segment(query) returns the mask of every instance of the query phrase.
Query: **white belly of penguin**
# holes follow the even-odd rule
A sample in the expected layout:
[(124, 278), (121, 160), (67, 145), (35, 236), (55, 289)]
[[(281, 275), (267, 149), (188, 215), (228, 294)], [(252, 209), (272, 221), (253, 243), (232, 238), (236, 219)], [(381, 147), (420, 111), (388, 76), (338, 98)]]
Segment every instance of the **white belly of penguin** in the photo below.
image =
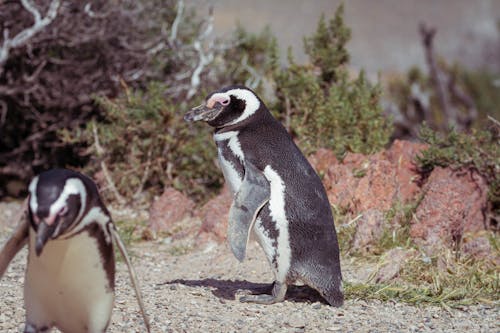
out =
[(105, 329), (113, 307), (114, 294), (109, 285), (107, 276), (102, 264), (97, 242), (84, 231), (68, 240), (52, 240), (47, 242), (40, 257), (35, 256), (34, 247), (35, 239), (34, 232), (30, 230), (29, 258), (25, 282), (25, 302), (27, 314), (27, 321), (35, 324), (56, 325), (66, 332), (92, 332)]

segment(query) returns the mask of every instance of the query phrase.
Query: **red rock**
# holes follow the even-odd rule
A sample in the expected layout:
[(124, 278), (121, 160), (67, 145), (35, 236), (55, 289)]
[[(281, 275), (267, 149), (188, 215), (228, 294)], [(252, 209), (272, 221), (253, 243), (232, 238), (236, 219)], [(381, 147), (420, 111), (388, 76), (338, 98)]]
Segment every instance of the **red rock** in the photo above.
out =
[(395, 176), (397, 180), (397, 190), (396, 194), (401, 202), (407, 202), (416, 196), (420, 192), (420, 188), (417, 182), (419, 175), (414, 164), (414, 160), (417, 154), (427, 147), (427, 144), (408, 142), (410, 141), (395, 140), (391, 147), (385, 153), (388, 159), (395, 167)]
[(453, 247), (454, 241), (463, 237), (464, 233), (477, 231), (485, 229), (485, 218), (484, 213), (487, 208), (487, 183), (479, 174), (470, 170), (455, 171), (448, 169), (437, 167), (432, 172), (422, 189), (425, 195), (417, 210), (410, 230), (410, 234), (417, 244), (429, 253), (442, 247)]
[(156, 232), (164, 232), (173, 233), (173, 226), (184, 219), (192, 215), (192, 211), (195, 206), (194, 202), (179, 191), (169, 187), (165, 189), (162, 195), (154, 201), (150, 208), (149, 227)]
[(343, 162), (342, 163), (349, 166), (354, 167), (360, 167), (362, 163), (366, 161), (367, 156), (364, 155), (359, 153), (348, 153), (344, 158)]
[(385, 223), (385, 218), (384, 213), (375, 209), (371, 209), (364, 212), (363, 213), (362, 217), (358, 220), (353, 242), (353, 249), (363, 252), (369, 252), (373, 244), (380, 239), (381, 235), (382, 236)]
[(412, 200), (420, 191), (419, 185), (414, 181), (419, 178), (413, 163), (414, 156), (425, 147), (425, 145), (406, 141), (396, 140), (389, 150), (368, 156), (352, 153), (347, 154), (341, 164), (330, 150), (321, 149), (309, 159), (314, 167), (321, 176), (329, 199), (332, 204), (342, 207), (349, 207), (351, 211), (356, 214), (372, 209), (377, 209), (383, 211), (390, 209), (396, 201), (404, 203)]
[[(228, 215), (233, 197), (228, 187), (225, 185), (220, 194), (207, 202), (200, 210), (198, 215), (202, 222), (200, 232), (201, 234), (205, 233), (211, 234), (216, 241), (221, 242), (226, 239), (226, 233), (228, 222)], [(202, 237), (206, 237), (206, 235), (202, 235)]]
[(314, 154), (309, 157), (309, 161), (311, 164), (319, 174), (325, 173), (332, 164), (337, 164), (339, 163), (335, 155), (332, 150), (321, 148)]
[(353, 206), (356, 212), (363, 212), (372, 209), (377, 209), (383, 211), (389, 210), (396, 199), (397, 181), (395, 175), (395, 168), (390, 162), (382, 158), (382, 154), (377, 154), (370, 157), (363, 167), (365, 173), (364, 177), (360, 177), (357, 186), (353, 191)]

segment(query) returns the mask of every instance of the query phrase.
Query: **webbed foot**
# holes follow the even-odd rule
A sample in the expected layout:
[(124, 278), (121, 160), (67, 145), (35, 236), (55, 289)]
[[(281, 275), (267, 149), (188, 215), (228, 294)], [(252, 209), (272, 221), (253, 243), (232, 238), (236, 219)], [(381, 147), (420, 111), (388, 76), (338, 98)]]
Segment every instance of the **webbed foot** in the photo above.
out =
[(267, 294), (251, 295), (242, 296), (240, 299), (240, 302), (245, 302), (263, 304), (271, 304), (278, 303), (284, 301), (287, 288), (286, 284), (275, 281), (273, 287), (272, 291), (272, 295)]

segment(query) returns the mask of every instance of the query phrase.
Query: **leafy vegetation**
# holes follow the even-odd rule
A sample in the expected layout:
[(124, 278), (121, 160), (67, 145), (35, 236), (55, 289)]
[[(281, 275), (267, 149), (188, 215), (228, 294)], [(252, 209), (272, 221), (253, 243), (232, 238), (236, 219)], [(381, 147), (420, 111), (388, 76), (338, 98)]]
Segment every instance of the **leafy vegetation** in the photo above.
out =
[(304, 48), (310, 59), (310, 64), (304, 65), (297, 64), (289, 51), (289, 67), (285, 70), (280, 69), (275, 62), (272, 74), (275, 82), (277, 100), (272, 106), (273, 110), (297, 139), (306, 153), (310, 153), (321, 147), (332, 149), (340, 159), (347, 152), (372, 153), (381, 149), (388, 143), (392, 130), (391, 122), (383, 114), (380, 104), (381, 91), (379, 86), (374, 86), (367, 81), (362, 71), (354, 80), (350, 78), (346, 67), (349, 60), (346, 44), (350, 38), (350, 29), (345, 26), (343, 19), (343, 5), (337, 9), (334, 17), (327, 23), (322, 15), (314, 35), (304, 39)]
[(244, 83), (257, 90), (267, 103), (274, 115), (278, 117), (308, 155), (320, 147), (333, 149), (340, 159), (346, 152), (372, 153), (381, 149), (388, 143), (392, 131), (391, 120), (384, 116), (380, 103), (381, 91), (379, 85), (373, 85), (367, 81), (362, 71), (353, 79), (348, 71), (349, 53), (345, 47), (351, 36), (350, 30), (345, 24), (343, 18), (344, 6), (340, 5), (333, 18), (328, 21), (322, 16), (314, 34), (304, 39), (304, 50), (309, 57), (309, 63), (304, 65), (296, 62), (290, 48), (288, 54), (288, 65), (284, 66), (280, 63), (278, 46), (268, 27), (258, 34), (250, 34), (239, 26), (233, 38), (236, 47), (226, 52), (226, 67), (229, 77), (235, 82)]
[(195, 198), (204, 198), (210, 190), (220, 187), (222, 179), (215, 163), (215, 148), (208, 145), (206, 141), (210, 131), (207, 126), (198, 125), (190, 126), (183, 120), (184, 111), (163, 96), (164, 86), (157, 83), (151, 83), (146, 91), (135, 90), (131, 91), (127, 89), (125, 94), (115, 99), (99, 98), (98, 102), (103, 108), (102, 120), (89, 122), (82, 130), (72, 133), (67, 131), (63, 133), (65, 141), (85, 142), (88, 146), (87, 154), (91, 155), (91, 161), (84, 170), (91, 175), (105, 169), (109, 170), (108, 186), (103, 193), (112, 195), (110, 184), (114, 183), (119, 195), (131, 199), (137, 199), (146, 188), (152, 194), (159, 194), (165, 186), (171, 186)]
[[(264, 28), (259, 34), (248, 33), (241, 25), (238, 25), (232, 37), (231, 44), (235, 46), (227, 49), (224, 53), (223, 70), (221, 70), (222, 76), (219, 81), (229, 84), (241, 83), (251, 88), (263, 87), (263, 81), (265, 77), (274, 66), (279, 66), (278, 44), (276, 38), (271, 32), (269, 27)], [(266, 95), (265, 89), (261, 88), (259, 92)]]

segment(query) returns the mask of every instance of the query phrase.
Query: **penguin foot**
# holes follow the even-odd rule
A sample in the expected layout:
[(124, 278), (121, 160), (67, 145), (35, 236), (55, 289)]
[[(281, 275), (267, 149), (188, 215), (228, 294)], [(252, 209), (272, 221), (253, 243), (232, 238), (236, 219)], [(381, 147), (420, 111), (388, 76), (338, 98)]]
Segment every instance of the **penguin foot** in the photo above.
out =
[(249, 295), (243, 296), (239, 299), (241, 303), (242, 302), (254, 303), (263, 304), (271, 304), (278, 303), (284, 301), (287, 288), (286, 284), (275, 281), (273, 285), (272, 295), (265, 294), (255, 295)]

